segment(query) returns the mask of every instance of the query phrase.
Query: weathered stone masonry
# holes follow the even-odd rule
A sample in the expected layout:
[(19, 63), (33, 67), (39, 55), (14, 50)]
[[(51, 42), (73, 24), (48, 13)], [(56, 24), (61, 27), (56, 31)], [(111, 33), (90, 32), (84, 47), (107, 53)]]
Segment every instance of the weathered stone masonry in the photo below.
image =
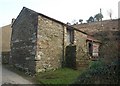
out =
[(36, 54), (36, 50), (37, 46), (36, 47), (37, 41), (36, 42), (37, 38), (37, 26), (38, 22), (37, 18), (37, 14), (34, 12), (33, 11), (31, 12), (28, 10), (23, 9), (16, 20), (15, 21), (12, 26), (12, 31), (11, 46), (11, 54), (10, 61), (11, 59), (10, 63), (13, 64), (14, 64), (14, 65), (27, 70), (29, 69), (30, 71), (35, 72), (35, 58), (34, 58)]
[[(87, 35), (79, 32), (77, 31), (75, 31), (75, 38), (76, 52), (76, 64), (78, 68), (89, 64), (88, 63), (87, 61), (89, 60), (89, 56), (87, 54), (87, 46), (86, 42), (87, 38)], [(87, 63), (86, 64), (86, 62), (87, 62)]]
[(64, 26), (56, 22), (46, 18), (42, 16), (38, 16), (38, 24), (37, 39), (37, 55), (36, 57), (38, 61), (36, 61), (36, 69), (37, 71), (41, 71), (47, 69), (51, 69), (61, 67), (62, 58), (64, 57), (62, 57), (63, 51), (62, 53), (63, 49), (63, 42), (64, 42), (63, 38), (63, 34)]
[(63, 24), (59, 23), (47, 18), (42, 15), (40, 15), (37, 13), (26, 8), (23, 8), (23, 9), (16, 20), (15, 19), (15, 23), (12, 26), (13, 30), (12, 31), (11, 48), (11, 55), (10, 62), (18, 67), (20, 67), (26, 70), (28, 70), (32, 72), (39, 72), (44, 71), (48, 69), (53, 69), (61, 67), (62, 60), (64, 56), (63, 50), (64, 52), (64, 45), (63, 47), (64, 41), (64, 33), (65, 27)]
[[(83, 57), (87, 56), (86, 53), (87, 48), (86, 46), (87, 34), (84, 33), (79, 30), (78, 30), (59, 21), (51, 18), (42, 14), (36, 12), (24, 7), (19, 15), (15, 21), (12, 26), (12, 31), (11, 46), (11, 50), (10, 63), (14, 65), (27, 71), (29, 70), (29, 71), (33, 73), (38, 72), (54, 69), (59, 68), (63, 66), (65, 66), (65, 59), (70, 60), (65, 57), (66, 53), (66, 47), (71, 44), (70, 40), (68, 39), (71, 39), (73, 45), (76, 45), (76, 60), (77, 65), (74, 66), (81, 65), (79, 62), (81, 60), (77, 60)], [(68, 31), (72, 31), (75, 33), (68, 34)], [(79, 69), (79, 66), (78, 67)]]

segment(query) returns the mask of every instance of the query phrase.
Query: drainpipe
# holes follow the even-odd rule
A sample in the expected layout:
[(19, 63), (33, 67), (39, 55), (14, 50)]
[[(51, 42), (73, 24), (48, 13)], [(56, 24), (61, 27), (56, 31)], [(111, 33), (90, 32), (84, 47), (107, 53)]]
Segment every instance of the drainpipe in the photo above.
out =
[(64, 51), (65, 47), (65, 43), (64, 42), (65, 38), (64, 40), (65, 34), (64, 28), (65, 30), (64, 25), (62, 25), (63, 27), (63, 41), (62, 48), (63, 46), (62, 55), (62, 67), (66, 66), (65, 65), (65, 59), (64, 61), (65, 55), (65, 49)]

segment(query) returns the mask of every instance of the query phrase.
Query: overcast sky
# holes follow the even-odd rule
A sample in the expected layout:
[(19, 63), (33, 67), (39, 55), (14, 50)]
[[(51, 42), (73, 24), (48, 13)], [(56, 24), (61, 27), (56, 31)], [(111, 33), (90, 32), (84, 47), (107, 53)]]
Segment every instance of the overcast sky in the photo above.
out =
[(0, 0), (0, 27), (11, 23), (12, 18), (16, 18), (24, 6), (31, 9), (43, 14), (47, 15), (48, 16), (56, 19), (65, 23), (69, 22), (72, 23), (74, 19), (75, 20), (78, 21), (79, 19), (83, 19), (83, 22), (87, 22), (85, 21), (91, 16), (95, 17), (94, 16), (94, 15), (100, 12), (100, 8), (102, 9), (102, 13), (104, 17), (104, 21), (105, 19), (109, 19), (108, 12), (111, 8), (113, 15), (112, 13), (112, 17), (113, 19), (118, 18), (118, 4), (119, 0)]

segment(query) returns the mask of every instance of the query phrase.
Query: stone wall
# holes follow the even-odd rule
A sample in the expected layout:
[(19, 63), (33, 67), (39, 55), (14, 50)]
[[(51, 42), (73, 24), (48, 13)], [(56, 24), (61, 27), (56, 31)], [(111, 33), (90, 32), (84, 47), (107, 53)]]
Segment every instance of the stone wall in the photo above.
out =
[(35, 71), (35, 62), (36, 48), (37, 40), (36, 42), (37, 38), (37, 25), (38, 23), (37, 18), (37, 14), (33, 12), (29, 12), (31, 11), (25, 9), (24, 7), (23, 9), (15, 21), (12, 26), (12, 31), (11, 46), (11, 50), (10, 63), (18, 67), (27, 71), (29, 70), (30, 72), (34, 73)]
[(63, 53), (64, 55), (63, 51), (64, 53), (64, 38), (63, 40), (64, 36), (63, 38), (64, 34), (64, 26), (61, 24), (52, 20), (51, 20), (39, 15), (38, 18), (38, 24), (37, 39), (37, 52), (36, 61), (37, 59), (36, 64), (36, 71), (40, 72), (43, 71), (51, 69), (53, 69), (61, 67), (62, 63)]
[(88, 54), (87, 49), (87, 45), (86, 41), (87, 39), (87, 35), (82, 33), (78, 31), (75, 31), (75, 38), (76, 52), (76, 63), (77, 69), (88, 66), (89, 62), (89, 58), (90, 56)]
[(9, 52), (4, 52), (0, 53), (2, 54), (2, 63), (4, 64), (8, 64), (9, 62), (10, 52), (8, 51)]

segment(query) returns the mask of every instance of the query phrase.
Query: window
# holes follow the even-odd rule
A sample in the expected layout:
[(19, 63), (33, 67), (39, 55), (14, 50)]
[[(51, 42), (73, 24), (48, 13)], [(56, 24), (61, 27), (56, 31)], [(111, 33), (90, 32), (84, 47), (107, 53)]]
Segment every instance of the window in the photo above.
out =
[(72, 29), (67, 29), (67, 40), (68, 44), (74, 44), (74, 30)]
[(91, 41), (90, 43), (89, 41), (88, 46), (90, 56), (92, 56), (93, 49), (93, 45)]
[(87, 50), (89, 55), (93, 57), (98, 57), (99, 55), (99, 44), (94, 42), (90, 41), (87, 40)]
[(93, 43), (93, 55), (94, 57), (98, 57), (99, 55), (99, 44), (95, 43)]

